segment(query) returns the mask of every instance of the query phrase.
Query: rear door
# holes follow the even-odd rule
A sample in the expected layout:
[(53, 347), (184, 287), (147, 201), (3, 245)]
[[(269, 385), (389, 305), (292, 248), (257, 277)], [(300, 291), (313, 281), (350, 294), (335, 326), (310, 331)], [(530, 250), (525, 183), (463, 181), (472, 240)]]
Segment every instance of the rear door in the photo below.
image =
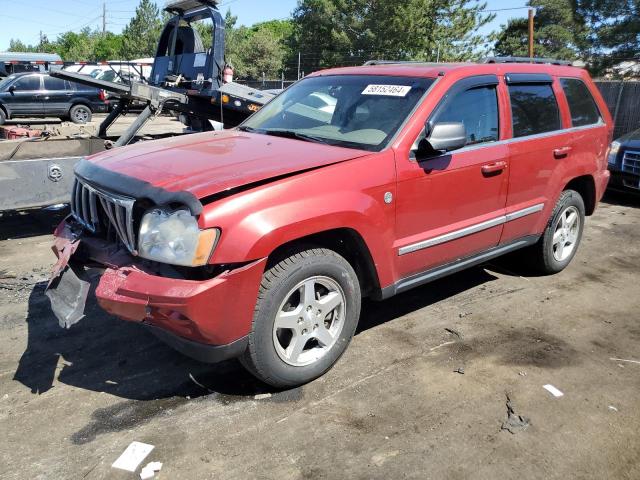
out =
[(16, 88), (6, 99), (13, 116), (27, 116), (31, 115), (38, 116), (42, 116), (43, 112), (42, 89), (41, 75), (34, 74), (19, 77), (13, 84)]
[(564, 163), (570, 154), (572, 132), (567, 131), (567, 118), (563, 114), (559, 100), (563, 100), (563, 93), (557, 79), (547, 74), (519, 74), (505, 74), (510, 103), (512, 134), (513, 138), (508, 142), (510, 153), (509, 193), (507, 201), (507, 218), (501, 242), (507, 243), (517, 239), (538, 234), (542, 231), (555, 205), (559, 191), (563, 187), (558, 184), (564, 177), (561, 170), (565, 168)]
[(43, 106), (46, 115), (58, 116), (66, 114), (70, 109), (73, 92), (69, 87), (69, 82), (62, 79), (53, 77), (46, 75), (44, 78), (44, 87)]
[(429, 118), (429, 125), (459, 121), (465, 125), (468, 145), (460, 149), (426, 158), (409, 160), (409, 171), (403, 173), (403, 180), (398, 183), (397, 232), (398, 274), (401, 279), (496, 246), (499, 241), (503, 226), (508, 182), (508, 146), (500, 141), (500, 104), (498, 92), (498, 77), (494, 75), (482, 75), (461, 80), (451, 87)]

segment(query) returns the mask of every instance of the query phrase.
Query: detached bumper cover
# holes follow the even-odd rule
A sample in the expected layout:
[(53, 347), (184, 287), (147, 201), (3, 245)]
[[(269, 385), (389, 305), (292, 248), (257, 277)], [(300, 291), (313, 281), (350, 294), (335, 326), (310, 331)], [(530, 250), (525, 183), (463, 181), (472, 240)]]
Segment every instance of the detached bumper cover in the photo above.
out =
[(250, 331), (258, 290), (266, 259), (252, 263), (236, 270), (226, 272), (212, 279), (204, 281), (183, 280), (161, 277), (144, 272), (134, 267), (125, 267), (117, 269), (106, 268), (96, 290), (97, 301), (102, 308), (111, 314), (126, 320), (147, 323), (187, 339), (201, 343), (216, 345), (227, 344), (247, 335)]
[(101, 273), (95, 292), (98, 304), (109, 313), (126, 320), (146, 324), (160, 338), (178, 350), (201, 361), (212, 362), (240, 355), (246, 347), (246, 338), (250, 331), (260, 282), (267, 260), (260, 259), (235, 269), (226, 271), (213, 278), (202, 281), (166, 277), (145, 270), (122, 254), (122, 250), (109, 250), (101, 240), (79, 237), (71, 222), (65, 221), (56, 229), (53, 249), (58, 258), (47, 293), (52, 300), (52, 307), (62, 326), (69, 327), (83, 318), (85, 301), (90, 290), (82, 274), (85, 266), (100, 267)]

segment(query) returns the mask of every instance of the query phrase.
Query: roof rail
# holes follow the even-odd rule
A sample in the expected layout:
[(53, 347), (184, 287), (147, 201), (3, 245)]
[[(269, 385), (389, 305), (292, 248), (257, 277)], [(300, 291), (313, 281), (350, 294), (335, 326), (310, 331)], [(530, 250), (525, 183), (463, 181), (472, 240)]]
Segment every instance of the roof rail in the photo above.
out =
[(536, 58), (508, 56), (488, 57), (481, 60), (481, 63), (524, 63), (561, 65), (566, 66), (571, 66), (572, 62), (563, 60), (548, 58)]
[(404, 61), (382, 60), (369, 60), (363, 65), (366, 66), (384, 65), (391, 64), (429, 64), (429, 62), (419, 61)]

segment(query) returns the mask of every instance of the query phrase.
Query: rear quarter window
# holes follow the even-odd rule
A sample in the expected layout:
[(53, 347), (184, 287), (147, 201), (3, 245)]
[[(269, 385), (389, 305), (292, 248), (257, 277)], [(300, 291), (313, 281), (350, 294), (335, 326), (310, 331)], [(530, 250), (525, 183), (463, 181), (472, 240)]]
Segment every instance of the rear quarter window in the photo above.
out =
[(585, 126), (600, 123), (601, 116), (594, 99), (591, 93), (585, 84), (580, 79), (566, 78), (561, 78), (560, 82), (566, 96), (569, 105), (573, 127)]
[(551, 84), (515, 84), (509, 85), (509, 93), (512, 111), (513, 137), (522, 137), (559, 130), (562, 128), (558, 104)]

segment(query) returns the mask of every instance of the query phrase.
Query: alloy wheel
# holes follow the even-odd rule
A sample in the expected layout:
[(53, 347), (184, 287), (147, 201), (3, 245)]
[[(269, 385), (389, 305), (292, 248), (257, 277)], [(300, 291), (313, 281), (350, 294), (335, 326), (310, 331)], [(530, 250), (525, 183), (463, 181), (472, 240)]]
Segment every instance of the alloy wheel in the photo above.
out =
[(580, 232), (581, 222), (578, 209), (574, 206), (569, 206), (560, 214), (556, 222), (552, 243), (553, 253), (555, 261), (562, 262), (571, 256), (576, 247)]
[(282, 361), (293, 366), (307, 366), (319, 360), (331, 350), (340, 336), (345, 322), (346, 306), (345, 294), (339, 284), (333, 279), (323, 276), (315, 276), (302, 281), (289, 291), (277, 312), (273, 327), (273, 340), (276, 352)]

